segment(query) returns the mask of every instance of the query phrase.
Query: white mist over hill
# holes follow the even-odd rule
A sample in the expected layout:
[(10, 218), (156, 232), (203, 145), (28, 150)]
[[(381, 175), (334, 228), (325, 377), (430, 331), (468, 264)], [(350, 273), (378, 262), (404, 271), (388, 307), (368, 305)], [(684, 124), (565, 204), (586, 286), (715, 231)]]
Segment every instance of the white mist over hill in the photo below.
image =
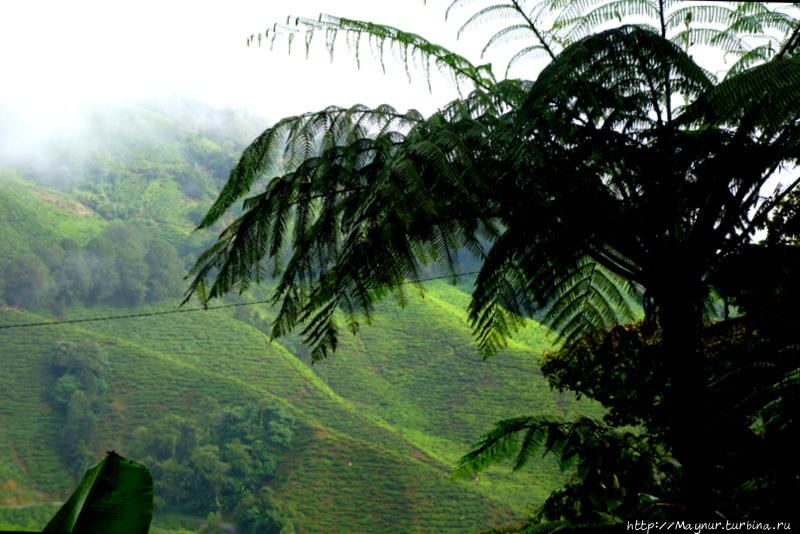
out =
[[(458, 90), (447, 76), (433, 72), (429, 89), (424, 72), (411, 72), (411, 83), (402, 63), (387, 53), (385, 74), (367, 45), (362, 47), (360, 70), (343, 37), (339, 39), (332, 62), (322, 35), (316, 36), (307, 59), (304, 45), (299, 38), (289, 54), (286, 36), (276, 39), (274, 49), (246, 45), (247, 37), (286, 22), (289, 15), (314, 18), (323, 13), (393, 25), (460, 52), (479, 64), (483, 34), (471, 41), (455, 39), (462, 16), (445, 21), (446, 1), (391, 2), (387, 0), (347, 0), (334, 3), (317, 0), (274, 1), (232, 0), (223, 4), (207, 0), (143, 0), (132, 4), (100, 0), (4, 2), (0, 15), (0, 71), (5, 81), (0, 89), (0, 166), (33, 169), (35, 174), (60, 175), (52, 170), (85, 154), (95, 114), (113, 115), (121, 106), (143, 106), (182, 120), (201, 109), (220, 108), (261, 117), (254, 135), (281, 118), (334, 105), (344, 106), (389, 104), (402, 111), (412, 108), (429, 113), (458, 97)], [(205, 117), (190, 117), (200, 123)]]
[[(32, 160), (53, 144), (63, 149), (86, 132), (85, 117), (100, 109), (143, 102), (179, 103), (188, 100), (222, 108), (245, 109), (264, 118), (264, 128), (281, 118), (334, 105), (344, 106), (389, 104), (402, 111), (412, 108), (429, 113), (458, 97), (458, 90), (446, 75), (432, 74), (430, 90), (423, 72), (411, 72), (410, 78), (392, 52), (387, 52), (385, 74), (367, 42), (361, 46), (360, 70), (344, 38), (339, 39), (332, 62), (324, 44), (324, 35), (316, 35), (307, 59), (302, 38), (296, 39), (289, 55), (286, 36), (276, 38), (275, 49), (246, 45), (247, 37), (286, 22), (289, 16), (317, 17), (321, 13), (387, 24), (415, 33), (462, 54), (476, 64), (492, 62), (496, 76), (502, 78), (509, 55), (500, 51), (482, 59), (481, 50), (492, 29), (474, 25), (457, 40), (458, 29), (474, 8), (457, 9), (444, 19), (449, 0), (399, 2), (386, 0), (312, 0), (276, 1), (232, 0), (223, 4), (209, 0), (142, 0), (131, 4), (101, 0), (28, 0), (24, 2), (5, 2), (0, 16), (0, 70), (5, 78), (0, 94), (0, 160)], [(700, 47), (692, 53), (710, 70), (722, 74), (723, 61)], [(543, 65), (534, 61), (511, 73), (532, 80)], [(510, 42), (508, 50), (516, 51), (520, 42)]]
[(134, 3), (82, 0), (63, 2), (50, 0), (4, 3), (0, 23), (1, 68), (5, 78), (0, 97), (4, 108), (37, 135), (73, 123), (81, 109), (148, 98), (184, 95), (222, 107), (243, 107), (273, 119), (335, 104), (340, 105), (389, 103), (402, 110), (412, 106), (428, 112), (456, 97), (455, 88), (444, 79), (436, 80), (431, 95), (421, 74), (410, 85), (400, 65), (381, 75), (379, 64), (367, 61), (359, 72), (343, 41), (332, 64), (319, 38), (318, 47), (306, 61), (302, 43), (289, 55), (286, 50), (286, 39), (279, 39), (275, 50), (246, 46), (246, 37), (286, 21), (288, 15), (314, 17), (324, 12), (394, 25), (420, 34), (433, 41), (463, 49), (465, 44), (454, 42), (458, 23), (444, 23), (444, 4), (438, 3), (349, 0), (333, 3), (316, 0), (297, 0), (293, 2), (258, 2), (251, 0), (234, 0), (226, 3), (184, 0), (145, 0)]

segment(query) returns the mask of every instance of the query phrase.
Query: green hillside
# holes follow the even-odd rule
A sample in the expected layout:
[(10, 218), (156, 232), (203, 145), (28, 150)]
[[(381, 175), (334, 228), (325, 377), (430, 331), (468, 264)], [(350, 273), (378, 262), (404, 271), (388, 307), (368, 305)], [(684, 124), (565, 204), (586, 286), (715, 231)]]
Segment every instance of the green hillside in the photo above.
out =
[[(358, 336), (344, 336), (335, 356), (309, 367), (306, 349), (292, 336), (270, 342), (265, 334), (273, 312), (263, 304), (197, 312), (49, 326), (0, 329), (4, 373), (0, 375), (0, 522), (34, 529), (39, 506), (27, 513), (11, 506), (62, 500), (87, 462), (112, 449), (136, 459), (148, 458), (155, 473), (159, 532), (192, 527), (170, 525), (165, 512), (202, 518), (218, 510), (226, 521), (266, 531), (291, 526), (297, 532), (466, 532), (522, 519), (568, 476), (543, 460), (519, 474), (495, 467), (474, 480), (451, 480), (454, 462), (498, 419), (528, 413), (565, 415), (599, 412), (597, 406), (551, 390), (538, 372), (537, 358), (548, 342), (547, 330), (533, 322), (504, 353), (484, 362), (477, 353), (464, 317), (469, 283), (453, 286), (433, 280), (422, 298), (411, 298), (403, 310), (388, 302)], [(79, 177), (59, 189), (47, 188), (7, 170), (0, 181), (0, 217), (4, 218), (0, 274), (4, 274), (0, 326), (60, 319), (147, 313), (171, 309), (180, 300), (182, 274), (213, 235), (191, 232), (191, 221), (221, 182), (232, 148), (203, 136), (200, 127), (189, 128), (156, 112), (132, 109), (120, 114), (161, 143), (157, 150), (141, 135), (118, 136), (113, 144), (93, 147), (73, 175)], [(267, 297), (267, 287), (224, 303), (244, 303)], [(117, 122), (108, 118), (94, 122), (106, 134)], [(204, 485), (211, 492), (206, 498), (190, 490)], [(193, 481), (173, 481), (182, 472)]]
[(33, 184), (22, 179), (14, 172), (0, 169), (0, 223), (3, 229), (3, 238), (0, 242), (0, 261), (7, 261), (26, 252), (39, 252), (59, 243), (62, 239), (71, 239), (80, 244), (85, 244), (92, 237), (98, 233), (104, 224), (100, 217), (85, 206), (62, 192)]
[[(253, 354), (243, 369), (262, 367), (259, 377), (268, 377), (263, 382), (224, 364), (229, 358), (214, 363), (212, 355), (263, 348), (263, 336), (248, 327), (219, 315), (212, 319), (223, 327), (218, 331), (230, 336), (207, 348), (208, 362), (173, 356), (166, 351), (151, 350), (118, 337), (67, 327), (58, 327), (58, 341), (79, 341), (90, 338), (105, 348), (112, 370), (105, 411), (98, 426), (97, 452), (112, 448), (126, 455), (126, 442), (133, 430), (168, 412), (203, 417), (196, 409), (200, 400), (209, 395), (224, 405), (246, 405), (264, 399), (281, 402), (268, 391), (277, 383), (295, 407), (299, 424), (295, 446), (282, 461), (281, 472), (275, 482), (275, 491), (296, 507), (300, 525), (308, 525), (307, 531), (328, 530), (336, 525), (357, 524), (366, 531), (392, 531), (392, 524), (419, 524), (423, 530), (439, 529), (455, 516), (476, 525), (509, 514), (501, 503), (484, 498), (466, 484), (448, 481), (447, 466), (433, 460), (389, 428), (376, 424), (318, 383), (318, 379), (293, 364), (292, 356), (279, 349)], [(47, 354), (55, 349), (55, 338), (33, 342), (8, 329), (3, 334), (4, 357), (11, 372), (3, 376), (2, 422), (10, 458), (3, 458), (3, 464), (11, 466), (4, 495), (6, 502), (32, 495), (11, 492), (10, 486), (35, 487), (53, 498), (69, 488), (69, 474), (60, 462), (55, 443), (58, 424), (54, 415), (42, 400), (46, 393), (43, 387), (31, 388), (31, 384), (45, 384)], [(328, 499), (335, 504), (323, 515), (311, 496), (329, 492)], [(39, 317), (5, 311), (0, 315), (4, 324)], [(366, 510), (358, 500), (369, 493), (370, 519), (360, 517)], [(175, 321), (164, 330), (187, 328), (188, 324)], [(434, 504), (447, 496), (448, 508)], [(398, 494), (406, 495), (402, 514)]]

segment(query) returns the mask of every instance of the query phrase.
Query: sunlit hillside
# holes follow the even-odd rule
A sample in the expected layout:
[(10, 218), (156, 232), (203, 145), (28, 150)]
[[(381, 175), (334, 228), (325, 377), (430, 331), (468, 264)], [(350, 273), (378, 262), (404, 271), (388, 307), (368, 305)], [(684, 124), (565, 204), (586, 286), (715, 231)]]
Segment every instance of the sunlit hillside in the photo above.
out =
[[(194, 300), (178, 310), (188, 269), (215, 233), (192, 231), (237, 157), (243, 133), (258, 128), (249, 118), (227, 114), (211, 128), (200, 122), (181, 121), (151, 109), (129, 108), (94, 117), (77, 155), (51, 175), (43, 166), (5, 164), (0, 181), (0, 218), (4, 227), (0, 251), (0, 342), (3, 371), (0, 383), (0, 526), (41, 529), (50, 503), (64, 499), (88, 465), (110, 449), (148, 465), (155, 475), (157, 515), (153, 533), (200, 529), (210, 513), (246, 532), (375, 532), (463, 532), (522, 519), (569, 475), (543, 459), (518, 474), (499, 466), (471, 480), (453, 480), (450, 475), (457, 460), (499, 418), (536, 413), (566, 416), (598, 412), (597, 406), (551, 390), (538, 371), (538, 357), (552, 340), (544, 328), (532, 322), (503, 353), (484, 362), (476, 351), (465, 316), (471, 278), (463, 276), (456, 287), (443, 280), (429, 281), (423, 297), (412, 292), (404, 309), (387, 300), (373, 322), (356, 336), (343, 336), (338, 351), (329, 359), (309, 366), (308, 352), (295, 335), (270, 341), (268, 333), (273, 311), (265, 304), (271, 284), (212, 304), (225, 307), (201, 312)], [(58, 324), (16, 327), (23, 324), (49, 322)]]

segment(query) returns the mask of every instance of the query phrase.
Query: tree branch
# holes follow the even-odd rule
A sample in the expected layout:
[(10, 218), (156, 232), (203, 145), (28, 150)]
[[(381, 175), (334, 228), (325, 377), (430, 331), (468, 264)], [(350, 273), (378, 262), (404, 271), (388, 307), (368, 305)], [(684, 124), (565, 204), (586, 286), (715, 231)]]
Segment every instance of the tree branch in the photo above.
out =
[(516, 11), (518, 11), (532, 30), (543, 47), (548, 54), (552, 59), (556, 59), (556, 54), (552, 50), (548, 43), (545, 40), (542, 34), (536, 27), (533, 21), (525, 12), (520, 5), (518, 0), (512, 0), (512, 3)]
[(798, 23), (791, 35), (787, 40), (773, 59), (774, 60), (782, 58), (789, 50), (792, 45), (796, 40), (800, 31), (800, 23)]
[(751, 219), (749, 223), (744, 229), (742, 237), (749, 236), (754, 231), (756, 227), (764, 222), (768, 214), (790, 193), (800, 184), (800, 176), (797, 177), (786, 189), (777, 195), (775, 197), (771, 202), (766, 202), (765, 204), (758, 208), (756, 215)]

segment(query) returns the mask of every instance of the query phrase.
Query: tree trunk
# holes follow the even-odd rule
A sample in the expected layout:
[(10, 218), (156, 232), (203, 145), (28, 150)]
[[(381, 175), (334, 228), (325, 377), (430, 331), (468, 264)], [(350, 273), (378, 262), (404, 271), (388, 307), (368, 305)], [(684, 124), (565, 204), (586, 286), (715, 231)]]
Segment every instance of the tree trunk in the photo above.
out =
[(657, 303), (659, 320), (663, 335), (667, 393), (664, 404), (668, 432), (666, 439), (672, 447), (673, 455), (682, 465), (683, 481), (681, 504), (685, 505), (690, 516), (698, 519), (712, 515), (712, 496), (713, 452), (710, 446), (713, 441), (707, 430), (710, 422), (706, 397), (707, 373), (701, 335), (703, 324), (703, 287), (701, 282), (676, 276), (673, 271), (670, 287), (660, 294)]

